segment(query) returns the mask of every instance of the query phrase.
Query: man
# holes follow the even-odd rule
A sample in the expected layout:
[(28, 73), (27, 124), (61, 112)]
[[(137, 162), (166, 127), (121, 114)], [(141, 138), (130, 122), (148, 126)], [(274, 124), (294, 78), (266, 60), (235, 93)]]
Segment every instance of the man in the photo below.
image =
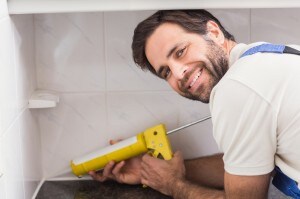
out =
[(233, 36), (227, 32), (218, 20), (205, 10), (183, 10), (181, 11), (159, 11), (139, 24), (135, 30), (132, 45), (134, 61), (143, 69), (148, 70), (159, 77), (167, 81), (174, 90), (181, 95), (190, 99), (197, 100), (210, 104), (213, 126), (213, 132), (217, 143), (224, 154), (184, 161), (180, 152), (176, 152), (171, 160), (167, 161), (154, 158), (146, 154), (117, 164), (111, 161), (100, 175), (90, 171), (92, 178), (100, 181), (114, 179), (122, 183), (136, 184), (142, 183), (175, 198), (190, 199), (203, 198), (266, 198), (272, 172), (276, 169), (274, 184), (285, 193), (295, 198), (300, 197), (300, 192), (297, 184), (300, 180), (300, 58), (300, 52), (293, 48), (257, 43), (248, 45), (236, 43)]

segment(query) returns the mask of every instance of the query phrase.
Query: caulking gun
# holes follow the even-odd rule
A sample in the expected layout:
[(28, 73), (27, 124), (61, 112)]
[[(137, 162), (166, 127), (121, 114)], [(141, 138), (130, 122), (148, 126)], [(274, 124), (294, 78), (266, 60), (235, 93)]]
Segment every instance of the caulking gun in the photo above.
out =
[(122, 161), (146, 152), (150, 152), (154, 157), (161, 158), (168, 160), (172, 158), (173, 153), (167, 135), (204, 121), (210, 119), (212, 116), (208, 116), (201, 119), (172, 130), (167, 132), (164, 124), (160, 124), (147, 129), (143, 132), (140, 133), (135, 136), (126, 139), (119, 142), (115, 144), (75, 159), (71, 161), (71, 167), (73, 172), (76, 176), (80, 177), (86, 174), (90, 171), (97, 171), (102, 169), (107, 164), (112, 160), (116, 162)]

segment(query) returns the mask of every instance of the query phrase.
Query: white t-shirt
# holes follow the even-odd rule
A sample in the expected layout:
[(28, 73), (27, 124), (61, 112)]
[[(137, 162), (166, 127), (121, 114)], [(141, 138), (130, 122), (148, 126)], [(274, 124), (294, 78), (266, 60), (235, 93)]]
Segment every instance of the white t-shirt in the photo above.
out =
[(220, 150), (224, 152), (224, 157), (225, 169), (228, 173), (238, 175), (257, 175), (266, 174), (272, 171), (275, 165), (279, 167), (283, 173), (298, 182), (300, 182), (300, 56), (288, 54), (260, 53), (239, 58), (248, 49), (262, 43), (256, 43), (251, 45), (241, 44), (237, 44), (230, 53), (229, 70), (212, 91), (210, 98), (210, 106), (212, 117), (214, 136), (219, 146)]

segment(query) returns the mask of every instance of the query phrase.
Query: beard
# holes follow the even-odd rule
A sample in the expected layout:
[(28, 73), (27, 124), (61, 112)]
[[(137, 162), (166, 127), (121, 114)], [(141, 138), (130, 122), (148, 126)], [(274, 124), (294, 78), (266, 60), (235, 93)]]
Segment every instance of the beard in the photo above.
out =
[[(198, 88), (197, 88), (196, 92), (191, 92), (186, 88), (182, 88), (180, 89), (182, 93), (181, 95), (189, 99), (194, 100), (200, 101), (204, 103), (209, 103), (210, 96), (211, 92), (214, 87), (221, 79), (224, 76), (228, 69), (228, 59), (223, 49), (219, 46), (212, 40), (206, 38), (208, 51), (207, 50), (206, 58), (207, 56), (207, 61), (203, 62), (201, 66), (203, 70), (207, 71), (208, 77), (208, 81), (207, 81)], [(180, 85), (185, 85), (185, 82), (189, 80), (187, 78), (183, 78), (180, 83)], [(185, 76), (189, 77), (193, 72), (194, 71), (198, 69), (196, 67), (193, 71)]]

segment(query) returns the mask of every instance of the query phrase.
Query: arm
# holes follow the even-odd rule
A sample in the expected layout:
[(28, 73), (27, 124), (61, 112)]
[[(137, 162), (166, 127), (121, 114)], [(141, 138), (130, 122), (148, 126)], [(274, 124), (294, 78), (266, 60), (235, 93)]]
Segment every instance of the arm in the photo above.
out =
[(226, 198), (247, 198), (260, 199), (267, 198), (268, 191), (271, 175), (271, 173), (263, 175), (253, 176), (243, 176), (233, 175), (226, 172), (225, 173), (225, 182)]
[(173, 197), (176, 199), (185, 199), (208, 198), (206, 199), (213, 198), (223, 198), (238, 199), (242, 198), (253, 199), (262, 199), (267, 198), (268, 189), (269, 185), (270, 178), (270, 174), (263, 175), (257, 176), (240, 176), (232, 175), (228, 173), (225, 173), (225, 191), (215, 190), (195, 185), (187, 181), (178, 181), (174, 188)]
[(185, 168), (181, 154), (176, 152), (173, 159), (167, 161), (154, 158), (146, 154), (143, 158), (141, 175), (142, 177), (141, 182), (146, 185), (151, 187), (167, 195), (171, 195), (176, 199), (185, 199), (208, 198), (251, 198), (255, 199), (260, 198), (266, 198), (270, 179), (270, 174), (255, 176), (242, 176), (232, 175), (226, 172), (224, 173), (225, 183), (225, 191), (206, 187), (187, 180), (185, 174)]
[(224, 189), (224, 164), (222, 159), (223, 155), (224, 154), (218, 154), (210, 156), (197, 158), (198, 159), (185, 160), (186, 174), (186, 179), (192, 182), (203, 186), (220, 189)]

